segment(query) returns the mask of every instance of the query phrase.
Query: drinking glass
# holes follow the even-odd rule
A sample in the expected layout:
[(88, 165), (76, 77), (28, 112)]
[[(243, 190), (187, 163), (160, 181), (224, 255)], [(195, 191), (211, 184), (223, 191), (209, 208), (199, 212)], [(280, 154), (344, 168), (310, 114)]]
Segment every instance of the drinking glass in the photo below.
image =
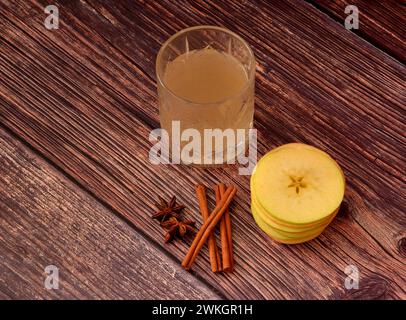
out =
[[(230, 142), (225, 141), (225, 136), (219, 139), (223, 142), (216, 145), (214, 137), (212, 143), (213, 148), (205, 148), (204, 129), (219, 129), (223, 132), (228, 129), (235, 133), (234, 149), (244, 152), (248, 142), (248, 130), (253, 126), (254, 100), (255, 63), (254, 55), (248, 44), (238, 35), (226, 29), (215, 26), (197, 26), (182, 30), (171, 37), (163, 44), (157, 56), (156, 65), (157, 81), (159, 104), (160, 127), (168, 132), (172, 154), (179, 154), (182, 149), (188, 142), (183, 140), (179, 144), (173, 143), (176, 134), (173, 130), (173, 121), (178, 121), (181, 133), (186, 129), (195, 129), (201, 136), (201, 147), (198, 153), (189, 163), (198, 164), (206, 164), (231, 163), (239, 151), (229, 153), (226, 149)], [(205, 48), (209, 48), (233, 58), (236, 63), (240, 64), (245, 74), (244, 82), (239, 91), (227, 96), (223, 97), (217, 101), (206, 101), (206, 99), (199, 99), (202, 101), (194, 101), (184, 95), (177, 94), (171, 90), (166, 82), (165, 75), (168, 66), (178, 57), (182, 55), (186, 57), (190, 53), (196, 52)], [(244, 129), (245, 135), (237, 135), (237, 129)], [(204, 89), (201, 93), (203, 98), (205, 94)], [(179, 150), (173, 150), (175, 144)]]

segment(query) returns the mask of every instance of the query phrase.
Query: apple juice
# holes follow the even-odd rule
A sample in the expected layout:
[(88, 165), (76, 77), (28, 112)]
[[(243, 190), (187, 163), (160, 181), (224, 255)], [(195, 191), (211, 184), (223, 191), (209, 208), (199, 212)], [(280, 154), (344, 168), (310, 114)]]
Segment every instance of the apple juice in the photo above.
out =
[[(199, 164), (206, 163), (205, 159), (209, 156), (213, 159), (217, 153), (223, 154), (223, 162), (227, 162), (227, 156), (225, 152), (227, 141), (223, 138), (223, 145), (217, 146), (213, 138), (211, 156), (204, 148), (204, 129), (216, 129), (227, 130), (245, 129), (246, 134), (242, 139), (235, 134), (235, 147), (247, 142), (248, 130), (252, 127), (254, 107), (254, 82), (249, 80), (246, 70), (241, 62), (232, 55), (226, 52), (214, 49), (209, 46), (207, 48), (188, 51), (168, 62), (163, 77), (163, 85), (159, 83), (158, 88), (160, 96), (160, 117), (161, 127), (167, 130), (171, 139), (172, 121), (180, 121), (180, 127), (181, 133), (184, 129), (193, 128), (200, 132), (201, 142), (200, 159), (194, 159), (193, 163)], [(181, 148), (188, 142), (179, 143)]]

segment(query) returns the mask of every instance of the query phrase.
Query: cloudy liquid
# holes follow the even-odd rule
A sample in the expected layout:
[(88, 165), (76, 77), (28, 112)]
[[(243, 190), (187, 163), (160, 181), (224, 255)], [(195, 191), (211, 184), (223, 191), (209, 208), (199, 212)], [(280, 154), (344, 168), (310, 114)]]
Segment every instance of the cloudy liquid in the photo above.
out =
[(247, 75), (241, 63), (232, 56), (226, 53), (208, 48), (200, 50), (195, 50), (181, 55), (171, 62), (168, 65), (164, 75), (164, 81), (167, 86), (172, 92), (181, 97), (192, 102), (201, 103), (211, 103), (218, 102), (238, 94), (247, 82)]
[[(181, 129), (193, 128), (198, 130), (203, 138), (203, 129), (248, 129), (252, 127), (254, 103), (253, 99), (254, 91), (253, 84), (249, 85), (247, 74), (242, 64), (230, 54), (209, 48), (190, 51), (177, 57), (167, 64), (163, 79), (165, 85), (170, 92), (160, 93), (165, 96), (160, 102), (160, 115), (161, 127), (171, 133), (171, 121), (180, 120)], [(213, 153), (225, 151), (216, 149)], [(236, 141), (236, 145), (242, 142)]]

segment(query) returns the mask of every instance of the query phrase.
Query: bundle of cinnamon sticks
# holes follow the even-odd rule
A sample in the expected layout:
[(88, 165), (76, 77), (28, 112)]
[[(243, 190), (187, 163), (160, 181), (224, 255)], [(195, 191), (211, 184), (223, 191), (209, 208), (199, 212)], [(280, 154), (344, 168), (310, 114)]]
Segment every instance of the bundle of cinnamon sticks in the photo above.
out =
[[(232, 229), (230, 213), (228, 207), (237, 191), (234, 186), (226, 187), (222, 182), (214, 187), (216, 198), (216, 206), (210, 214), (208, 209), (205, 188), (202, 184), (196, 187), (196, 192), (199, 204), (201, 214), (203, 218), (203, 224), (201, 228), (198, 232), (187, 254), (182, 263), (183, 267), (188, 270), (190, 269), (200, 251), (207, 241), (212, 272), (232, 271), (234, 263), (233, 258)], [(218, 249), (214, 233), (215, 227), (220, 223), (221, 253), (221, 257)]]

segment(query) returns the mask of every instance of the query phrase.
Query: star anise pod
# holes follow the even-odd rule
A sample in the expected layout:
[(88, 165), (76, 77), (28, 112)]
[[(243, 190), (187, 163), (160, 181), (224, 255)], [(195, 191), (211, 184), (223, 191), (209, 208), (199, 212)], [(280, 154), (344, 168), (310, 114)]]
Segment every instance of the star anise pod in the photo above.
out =
[(180, 213), (185, 207), (186, 206), (180, 204), (176, 204), (176, 198), (174, 195), (169, 202), (167, 202), (161, 197), (159, 197), (159, 199), (160, 203), (156, 203), (156, 207), (160, 210), (151, 217), (160, 221), (165, 221), (169, 218), (173, 217), (178, 218), (180, 217)]
[(184, 220), (186, 221), (179, 220), (175, 217), (170, 217), (167, 221), (161, 222), (161, 226), (168, 232), (165, 235), (165, 242), (167, 243), (173, 240), (176, 235), (182, 238), (183, 238), (188, 231), (191, 232), (195, 232), (195, 222), (190, 220)]

